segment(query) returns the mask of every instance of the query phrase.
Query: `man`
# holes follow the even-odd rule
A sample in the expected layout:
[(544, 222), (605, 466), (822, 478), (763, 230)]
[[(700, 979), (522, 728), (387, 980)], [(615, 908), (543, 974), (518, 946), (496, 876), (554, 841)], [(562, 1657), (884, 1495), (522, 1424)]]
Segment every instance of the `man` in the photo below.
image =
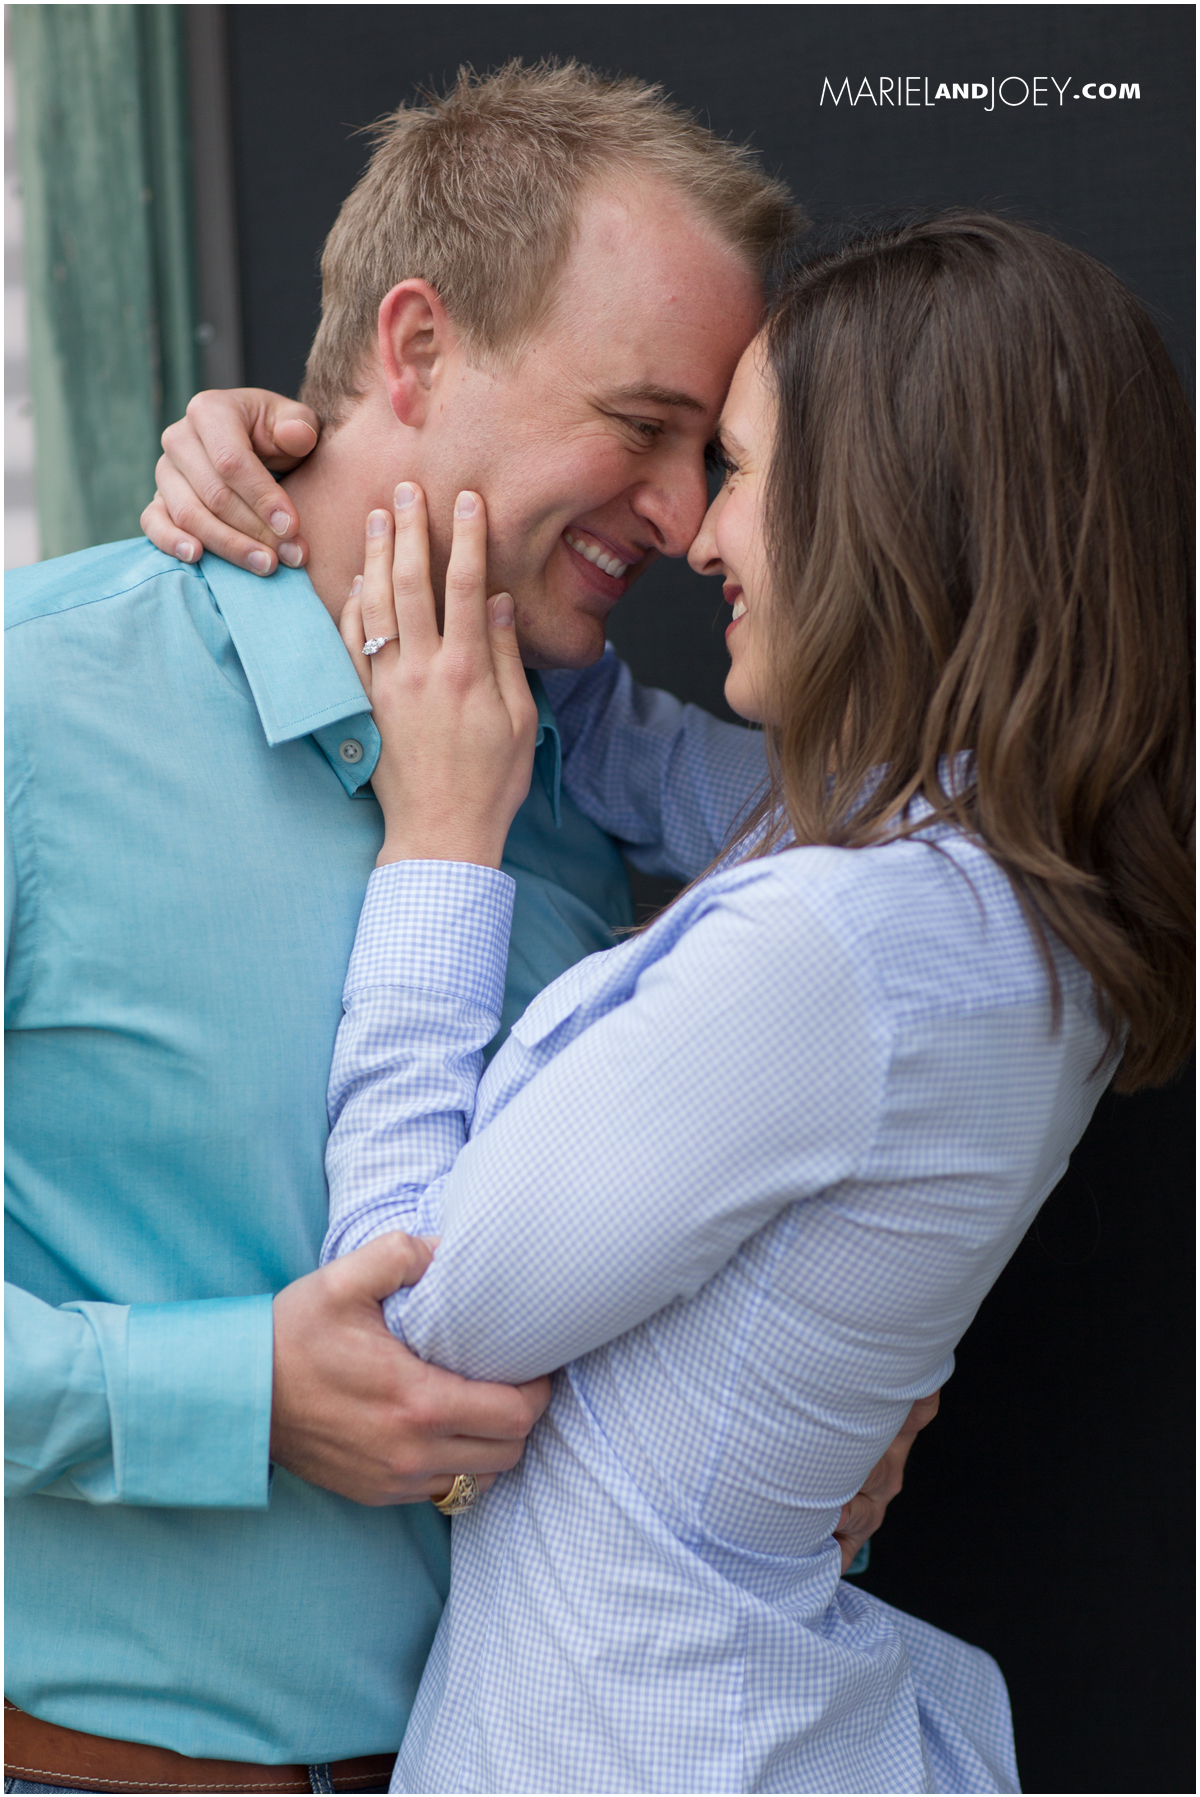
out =
[[(602, 651), (605, 613), (655, 554), (684, 552), (704, 510), (703, 452), (734, 365), (759, 315), (762, 270), (790, 224), (784, 192), (641, 84), (516, 66), (393, 118), (325, 248), (323, 313), (305, 388), (325, 427), (318, 449), (292, 478), (275, 541), (294, 542), (296, 506), (306, 520), (308, 573), (285, 568), (269, 586), (213, 560), (185, 569), (143, 544), (110, 545), (28, 571), (10, 581), (9, 1231), (9, 1692), (8, 1771), (35, 1784), (104, 1790), (384, 1789), (449, 1576), (445, 1524), (427, 1502), (463, 1471), (493, 1474), (514, 1464), (546, 1390), (474, 1386), (410, 1359), (383, 1327), (378, 1300), (428, 1264), (422, 1246), (394, 1236), (314, 1273), (324, 1223), (324, 1089), (345, 963), (382, 823), (368, 786), (379, 742), (335, 623), (361, 562), (363, 519), (408, 477), (429, 496), (437, 573), (444, 571), (452, 496), (473, 486), (488, 500), (493, 582), (512, 591), (529, 666), (584, 666)], [(618, 850), (559, 790), (555, 723), (543, 693), (536, 777), (506, 850), (518, 891), (504, 1023), (544, 984), (630, 919)]]

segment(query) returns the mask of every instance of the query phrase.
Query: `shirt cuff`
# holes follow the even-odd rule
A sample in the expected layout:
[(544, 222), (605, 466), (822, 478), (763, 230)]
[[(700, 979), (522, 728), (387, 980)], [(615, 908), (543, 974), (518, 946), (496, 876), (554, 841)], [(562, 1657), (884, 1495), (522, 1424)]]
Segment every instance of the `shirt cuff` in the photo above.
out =
[(347, 1007), (355, 993), (366, 988), (384, 986), (434, 991), (476, 1005), (499, 1016), (502, 1008), (516, 882), (502, 871), (468, 862), (408, 860), (386, 864), (371, 874), (342, 998)]
[(190, 1508), (265, 1508), (267, 1504), (273, 1361), (272, 1295), (263, 1295), (123, 1307), (79, 1303), (71, 1306), (88, 1316), (99, 1342), (112, 1413), (112, 1441), (116, 1498), (122, 1504)]

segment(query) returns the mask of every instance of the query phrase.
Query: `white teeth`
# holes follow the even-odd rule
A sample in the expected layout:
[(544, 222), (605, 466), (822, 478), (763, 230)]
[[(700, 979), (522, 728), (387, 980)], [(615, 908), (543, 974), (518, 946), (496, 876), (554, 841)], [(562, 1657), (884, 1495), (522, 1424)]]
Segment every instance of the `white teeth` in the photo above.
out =
[(740, 599), (735, 602), (732, 612), (732, 619), (736, 620), (746, 613), (747, 607), (744, 600)]
[(568, 544), (590, 562), (597, 566), (614, 578), (620, 578), (626, 573), (629, 565), (621, 562), (598, 547), (587, 542), (568, 531), (563, 534)]

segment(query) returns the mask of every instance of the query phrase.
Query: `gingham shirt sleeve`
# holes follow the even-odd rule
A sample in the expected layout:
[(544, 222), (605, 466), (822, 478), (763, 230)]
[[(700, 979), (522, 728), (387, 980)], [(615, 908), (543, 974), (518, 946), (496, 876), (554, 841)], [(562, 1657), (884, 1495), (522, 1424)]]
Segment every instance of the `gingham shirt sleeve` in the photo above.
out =
[(580, 673), (547, 673), (542, 676), (563, 746), (563, 783), (576, 805), (594, 822), (619, 841), (632, 862), (642, 870), (689, 880), (715, 861), (736, 824), (763, 790), (767, 769), (762, 733), (723, 722), (663, 691), (637, 685), (610, 645), (598, 663)]
[(331, 1215), (321, 1257), (323, 1263), (391, 1230), (424, 1233), (437, 1231), (440, 1184), (466, 1139), (474, 1109), (484, 1048), (499, 1027), (515, 889), (511, 876), (490, 868), (460, 862), (404, 861), (379, 867), (371, 876), (344, 989), (343, 1010), (331, 1070), (328, 1101), (331, 1133), (326, 1156)]
[(443, 1187), (442, 1244), (421, 1283), (388, 1299), (388, 1325), (423, 1357), (471, 1377), (517, 1381), (551, 1370), (622, 1334), (666, 1306), (691, 1296), (783, 1208), (855, 1176), (875, 1136), (890, 1049), (843, 947), (780, 883), (767, 879), (720, 897), (661, 957), (643, 968), (631, 993), (570, 1038), (570, 1019), (561, 1020), (546, 1047), (569, 1038), (465, 1147)]

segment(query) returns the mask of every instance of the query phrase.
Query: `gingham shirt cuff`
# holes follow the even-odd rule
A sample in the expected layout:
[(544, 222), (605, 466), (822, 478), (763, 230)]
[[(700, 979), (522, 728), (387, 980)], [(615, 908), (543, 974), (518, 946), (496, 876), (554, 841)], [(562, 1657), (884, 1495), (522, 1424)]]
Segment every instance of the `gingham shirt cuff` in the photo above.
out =
[(514, 879), (497, 869), (464, 862), (404, 860), (377, 868), (371, 875), (344, 988), (346, 1006), (357, 992), (382, 986), (433, 991), (479, 1006), (500, 1017), (515, 893)]

